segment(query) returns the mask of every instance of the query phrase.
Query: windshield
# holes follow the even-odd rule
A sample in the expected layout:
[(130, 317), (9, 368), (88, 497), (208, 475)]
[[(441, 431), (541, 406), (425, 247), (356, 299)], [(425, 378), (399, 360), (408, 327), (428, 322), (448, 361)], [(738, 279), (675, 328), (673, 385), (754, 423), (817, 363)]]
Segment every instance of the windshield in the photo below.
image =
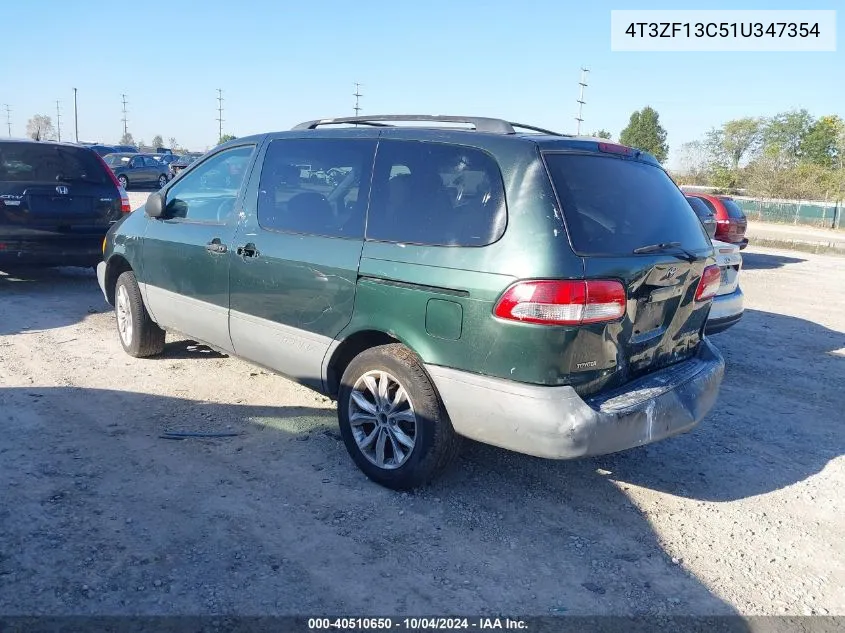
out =
[(696, 251), (711, 248), (705, 231), (683, 194), (665, 172), (659, 167), (637, 161), (598, 155), (575, 153), (546, 153), (545, 159), (561, 204), (574, 250), (581, 255), (631, 255), (636, 248), (660, 243), (677, 242), (687, 250)]
[(33, 143), (2, 143), (0, 147), (0, 181), (13, 182), (63, 182), (82, 181), (100, 184), (108, 183), (108, 176), (91, 150), (65, 146)]

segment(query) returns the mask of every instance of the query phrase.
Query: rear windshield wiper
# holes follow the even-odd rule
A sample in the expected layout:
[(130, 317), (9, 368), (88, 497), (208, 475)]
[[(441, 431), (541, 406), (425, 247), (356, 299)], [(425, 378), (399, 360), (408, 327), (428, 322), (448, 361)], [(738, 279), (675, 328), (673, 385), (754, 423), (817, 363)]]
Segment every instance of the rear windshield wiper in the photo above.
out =
[(691, 263), (696, 261), (700, 258), (696, 254), (683, 248), (680, 242), (663, 242), (634, 249), (633, 254), (643, 254), (663, 252), (673, 249), (681, 252), (679, 253), (667, 253), (689, 262)]

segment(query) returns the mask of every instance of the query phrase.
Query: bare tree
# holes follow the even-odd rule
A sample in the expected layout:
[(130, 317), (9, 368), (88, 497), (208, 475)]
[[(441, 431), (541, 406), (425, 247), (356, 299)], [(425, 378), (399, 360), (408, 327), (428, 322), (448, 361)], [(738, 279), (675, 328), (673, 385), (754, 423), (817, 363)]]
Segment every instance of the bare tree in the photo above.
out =
[(170, 137), (169, 140), (169, 145), (170, 149), (174, 151), (179, 148), (175, 137)]
[(26, 131), (28, 137), (38, 141), (55, 139), (55, 132), (51, 117), (44, 115), (36, 114), (27, 122)]
[(161, 135), (155, 135), (152, 140), (152, 144), (153, 148), (158, 148), (163, 147), (163, 139)]
[(129, 131), (123, 134), (120, 140), (120, 145), (135, 145), (134, 140), (132, 135)]

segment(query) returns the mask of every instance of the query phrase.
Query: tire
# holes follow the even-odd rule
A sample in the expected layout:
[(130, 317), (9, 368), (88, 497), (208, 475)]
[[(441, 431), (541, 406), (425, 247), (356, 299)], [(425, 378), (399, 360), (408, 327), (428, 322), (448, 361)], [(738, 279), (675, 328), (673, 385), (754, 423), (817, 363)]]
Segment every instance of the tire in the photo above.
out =
[(159, 177), (158, 181), (158, 185), (159, 189), (163, 188), (167, 184), (168, 180), (167, 176), (163, 174)]
[[(354, 462), (372, 481), (394, 490), (408, 490), (428, 484), (456, 458), (460, 448), (460, 438), (455, 432), (434, 386), (415, 354), (402, 344), (389, 344), (368, 349), (355, 357), (344, 371), (338, 396), (338, 416), (341, 434), (347, 449)], [(381, 405), (377, 394), (382, 381), (386, 381), (388, 398)], [(396, 405), (391, 403), (400, 387), (408, 397)]]
[(119, 175), (117, 179), (121, 186), (124, 190), (128, 191), (129, 186), (129, 182), (127, 177), (124, 175)]
[(118, 333), (119, 339), (124, 349), (129, 355), (137, 358), (150, 357), (161, 353), (164, 349), (165, 337), (165, 331), (152, 321), (143, 303), (138, 285), (133, 272), (128, 270), (119, 276), (115, 288), (115, 308)]

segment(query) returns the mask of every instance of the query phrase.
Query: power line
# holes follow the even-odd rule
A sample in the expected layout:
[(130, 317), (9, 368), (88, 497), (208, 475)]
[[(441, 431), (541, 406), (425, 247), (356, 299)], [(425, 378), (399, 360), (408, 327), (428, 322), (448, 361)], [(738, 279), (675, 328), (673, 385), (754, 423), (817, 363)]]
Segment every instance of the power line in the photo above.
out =
[(218, 102), (218, 118), (217, 118), (219, 130), (218, 135), (218, 143), (223, 137), (222, 126), (223, 120), (223, 104), (222, 89), (217, 88), (218, 96), (217, 98)]
[(61, 142), (61, 120), (60, 105), (60, 101), (56, 100), (57, 125), (58, 141)]
[(123, 114), (122, 123), (123, 121), (124, 136), (128, 135), (128, 130), (127, 121), (128, 123), (126, 104), (127, 106), (126, 95), (122, 93)]
[(5, 106), (7, 118), (8, 135), (11, 137), (11, 114), (10, 107), (8, 104), (4, 104)]
[(577, 101), (578, 105), (578, 116), (576, 117), (577, 125), (577, 129), (576, 134), (580, 135), (581, 123), (583, 122), (582, 113), (583, 105), (585, 104), (584, 97), (584, 90), (587, 86), (586, 79), (587, 73), (589, 73), (589, 69), (582, 67), (581, 70), (581, 80), (579, 83), (580, 89), (579, 98)]
[(360, 84), (356, 82), (355, 85), (356, 89), (353, 95), (355, 98), (355, 104), (354, 108), (355, 116), (358, 116), (361, 109), (359, 102), (360, 97), (363, 96), (360, 92)]

